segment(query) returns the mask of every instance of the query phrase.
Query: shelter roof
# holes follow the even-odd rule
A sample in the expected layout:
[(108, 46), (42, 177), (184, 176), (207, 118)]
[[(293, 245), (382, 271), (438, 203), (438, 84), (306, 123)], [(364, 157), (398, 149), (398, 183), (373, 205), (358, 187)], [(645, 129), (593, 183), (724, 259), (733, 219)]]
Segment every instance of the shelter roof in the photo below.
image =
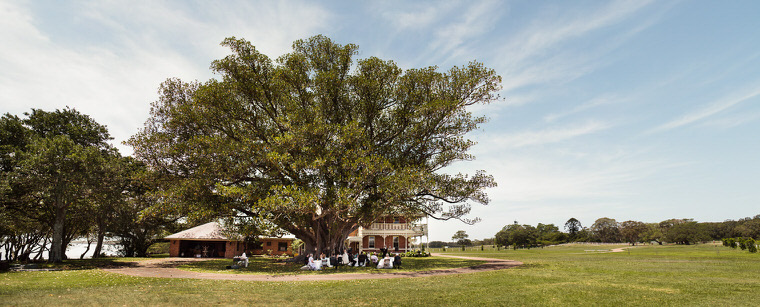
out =
[(235, 240), (238, 238), (229, 238), (224, 233), (223, 229), (219, 223), (215, 222), (210, 222), (170, 235), (164, 238), (169, 239), (182, 239), (205, 240)]
[[(181, 239), (190, 240), (217, 241), (240, 240), (239, 236), (230, 233), (231, 237), (226, 234), (223, 227), (217, 222), (209, 222), (168, 236), (164, 239)], [(268, 237), (260, 239), (276, 239), (293, 240), (292, 234), (281, 238), (270, 238)]]

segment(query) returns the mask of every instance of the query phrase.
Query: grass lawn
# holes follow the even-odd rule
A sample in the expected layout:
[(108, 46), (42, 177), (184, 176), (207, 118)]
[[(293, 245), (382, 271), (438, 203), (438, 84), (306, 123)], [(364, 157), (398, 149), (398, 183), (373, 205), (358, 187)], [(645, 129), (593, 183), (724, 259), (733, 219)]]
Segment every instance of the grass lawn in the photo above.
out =
[(342, 266), (338, 268), (325, 268), (319, 271), (301, 271), (302, 263), (297, 263), (273, 262), (270, 258), (252, 257), (249, 260), (249, 267), (232, 270), (225, 268), (233, 263), (228, 259), (221, 259), (198, 262), (192, 262), (178, 267), (181, 269), (192, 271), (214, 273), (247, 274), (278, 275), (309, 274), (327, 274), (350, 273), (378, 273), (420, 271), (474, 266), (485, 263), (482, 261), (437, 257), (403, 258), (401, 269), (385, 270), (379, 270), (375, 266), (361, 267), (352, 267)]
[(498, 271), (430, 277), (379, 280), (280, 282), (251, 282), (208, 280), (141, 278), (108, 273), (98, 270), (81, 270), (46, 272), (13, 272), (0, 274), (0, 305), (7, 305), (165, 305), (218, 304), (313, 305), (340, 304), (363, 305), (562, 305), (632, 305), (701, 306), (755, 305), (760, 288), (760, 255), (709, 244), (692, 246), (654, 246), (636, 247), (629, 252), (615, 253), (585, 252), (600, 247), (579, 245), (526, 250), (450, 252), (451, 254), (511, 259), (525, 262), (522, 267)]

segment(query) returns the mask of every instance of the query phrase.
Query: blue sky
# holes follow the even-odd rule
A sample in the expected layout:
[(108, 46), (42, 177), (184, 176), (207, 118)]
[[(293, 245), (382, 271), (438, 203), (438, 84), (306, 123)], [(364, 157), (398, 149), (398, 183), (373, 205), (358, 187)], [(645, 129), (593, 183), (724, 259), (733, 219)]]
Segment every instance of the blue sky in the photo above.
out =
[(157, 86), (168, 77), (202, 81), (214, 77), (208, 69), (210, 62), (229, 53), (218, 44), (227, 36), (244, 37), (272, 59), (289, 51), (292, 41), (322, 33), (341, 43), (359, 44), (359, 58), (375, 56), (396, 61), (403, 69), (436, 65), (445, 69), (477, 59), (503, 76), (502, 101), (471, 109), (474, 113), (487, 115), (491, 121), (470, 136), (479, 143), (472, 150), (477, 160), (455, 164), (446, 171), (471, 173), (480, 168), (495, 176), (499, 186), (488, 191), (492, 201), (488, 206), (474, 205), (472, 215), (484, 219), (472, 227), (456, 221), (430, 223), (430, 240), (449, 240), (456, 230), (465, 230), (474, 238), (492, 237), (501, 227), (514, 221), (534, 225), (539, 222), (561, 225), (572, 216), (588, 227), (599, 217), (656, 222), (671, 218), (693, 218), (699, 221), (722, 221), (760, 214), (760, 137), (760, 11), (758, 1), (384, 1), (351, 3), (292, 1), (267, 2), (113, 1), (0, 1), (0, 111), (19, 115), (33, 107), (49, 110), (71, 106), (108, 126), (122, 154), (131, 154), (130, 147), (120, 144), (140, 128), (148, 116), (149, 104), (157, 99)]

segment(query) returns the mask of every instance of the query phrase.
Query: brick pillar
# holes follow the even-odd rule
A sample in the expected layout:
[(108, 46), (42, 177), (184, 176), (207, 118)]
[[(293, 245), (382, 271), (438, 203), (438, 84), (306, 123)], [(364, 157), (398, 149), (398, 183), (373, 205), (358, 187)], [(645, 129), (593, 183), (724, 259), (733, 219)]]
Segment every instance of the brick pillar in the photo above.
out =
[(179, 254), (180, 244), (179, 240), (170, 240), (170, 246), (169, 253), (171, 257), (179, 257)]

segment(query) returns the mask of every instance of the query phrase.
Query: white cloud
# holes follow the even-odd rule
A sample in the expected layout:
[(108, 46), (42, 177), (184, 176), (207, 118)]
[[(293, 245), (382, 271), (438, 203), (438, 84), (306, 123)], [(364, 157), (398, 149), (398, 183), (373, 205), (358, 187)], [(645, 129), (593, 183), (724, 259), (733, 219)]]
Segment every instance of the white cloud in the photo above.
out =
[(491, 142), (507, 148), (516, 148), (530, 146), (540, 145), (559, 142), (604, 130), (610, 127), (609, 124), (600, 122), (591, 121), (583, 124), (566, 127), (556, 127), (539, 130), (529, 131), (512, 134), (501, 135), (493, 138)]
[(130, 154), (132, 149), (119, 143), (134, 134), (147, 118), (150, 103), (157, 99), (156, 90), (162, 81), (170, 77), (179, 77), (187, 81), (198, 79), (204, 80), (212, 76), (208, 68), (211, 60), (227, 55), (229, 51), (217, 46), (224, 37), (234, 35), (248, 39), (261, 51), (275, 58), (288, 51), (293, 40), (308, 37), (325, 25), (330, 15), (314, 5), (293, 3), (281, 3), (271, 6), (205, 4), (192, 10), (184, 7), (183, 3), (158, 2), (142, 3), (100, 2), (89, 3), (68, 13), (88, 27), (96, 27), (109, 35), (108, 42), (88, 37), (83, 41), (46, 33), (37, 25), (35, 13), (23, 6), (0, 1), (0, 68), (0, 102), (5, 113), (20, 114), (32, 108), (50, 110), (70, 106), (92, 117), (101, 124), (107, 124), (116, 146), (125, 154)]
[(553, 122), (559, 119), (590, 109), (600, 106), (610, 104), (621, 100), (611, 95), (602, 95), (597, 97), (596, 97), (567, 111), (549, 114), (543, 117), (546, 122)]
[(626, 21), (649, 5), (652, 1), (616, 1), (596, 10), (562, 11), (562, 16), (548, 15), (536, 17), (532, 24), (513, 36), (498, 48), (499, 70), (503, 72), (503, 84), (504, 92), (510, 92), (529, 85), (568, 82), (588, 74), (606, 64), (605, 57), (642, 31), (652, 25), (659, 15), (649, 16), (641, 21), (637, 20), (633, 26), (595, 45), (582, 44), (578, 46), (572, 45), (599, 30)]
[(503, 12), (501, 8), (501, 3), (497, 1), (483, 1), (477, 2), (464, 8), (460, 7), (458, 11), (453, 14), (448, 15), (449, 20), (440, 26), (439, 30), (432, 32), (433, 40), (428, 44), (427, 49), (417, 60), (419, 62), (427, 62), (431, 58), (437, 61), (446, 62), (450, 59), (465, 56), (469, 58), (472, 54), (474, 42), (479, 42), (488, 31), (492, 30), (498, 20), (498, 18)]
[(585, 11), (578, 13), (562, 12), (572, 17), (552, 19), (557, 16), (541, 16), (541, 22), (536, 22), (534, 26), (518, 34), (502, 48), (505, 52), (503, 56), (513, 62), (518, 63), (528, 58), (542, 55), (557, 45), (566, 41), (583, 36), (590, 32), (625, 20), (652, 2), (651, 0), (645, 1), (615, 1), (589, 14)]
[(382, 12), (381, 15), (398, 31), (416, 30), (418, 31), (431, 26), (447, 16), (453, 10), (457, 7), (456, 2), (450, 1), (437, 1), (436, 5), (422, 4), (416, 4), (407, 2), (403, 2), (404, 6), (397, 3), (388, 4), (387, 2), (375, 3), (381, 5), (376, 9)]
[(728, 116), (723, 118), (715, 119), (709, 121), (705, 123), (706, 126), (710, 126), (725, 129), (736, 127), (753, 121), (760, 120), (760, 112), (746, 112), (748, 113), (743, 113), (732, 116)]
[(727, 96), (717, 100), (698, 110), (685, 114), (678, 118), (649, 130), (648, 133), (660, 132), (670, 130), (697, 122), (705, 119), (738, 105), (738, 104), (756, 97), (760, 95), (760, 87), (754, 86), (747, 89), (738, 91), (738, 93), (733, 93)]

